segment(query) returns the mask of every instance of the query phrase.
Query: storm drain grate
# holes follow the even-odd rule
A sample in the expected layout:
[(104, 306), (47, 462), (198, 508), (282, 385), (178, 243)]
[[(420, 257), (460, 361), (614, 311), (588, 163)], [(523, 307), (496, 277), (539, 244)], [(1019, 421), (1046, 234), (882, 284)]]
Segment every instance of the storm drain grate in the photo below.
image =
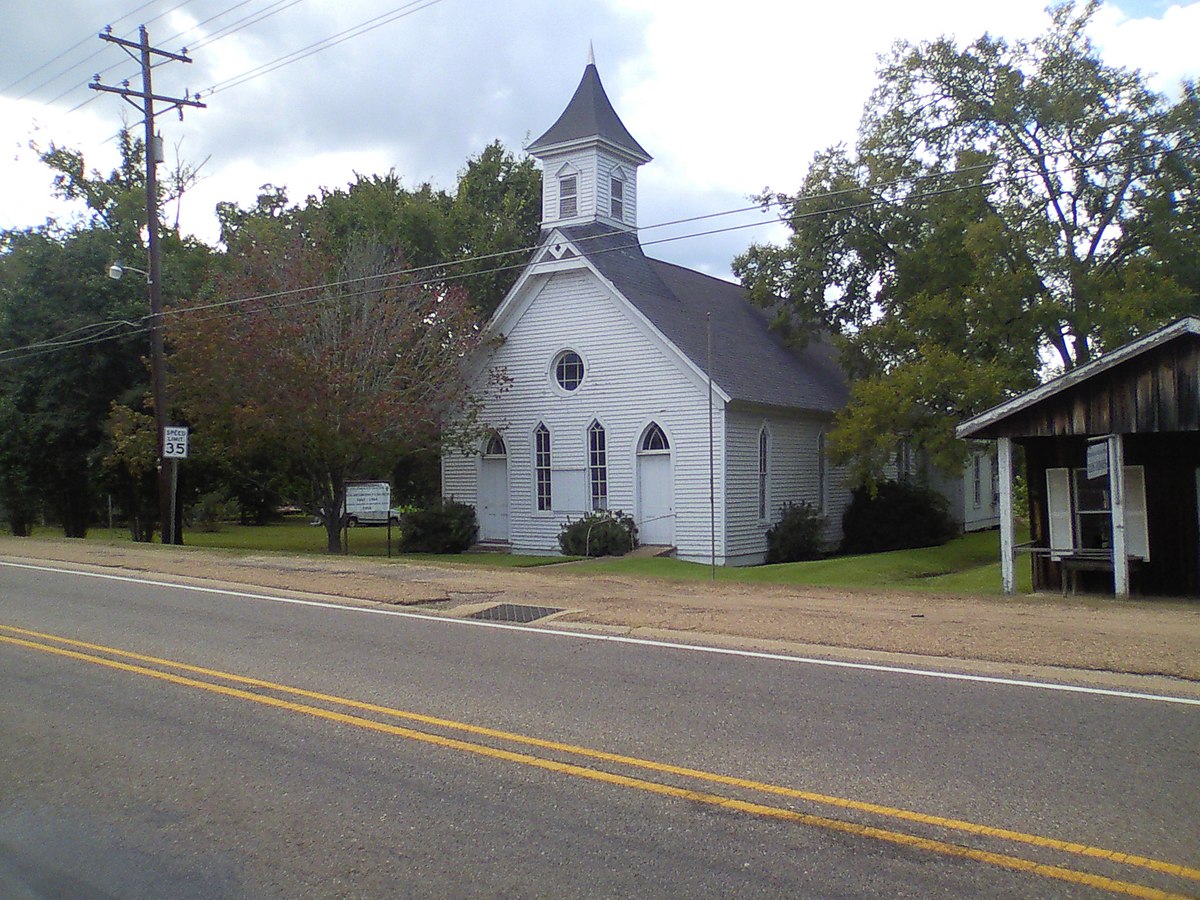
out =
[(528, 623), (540, 618), (564, 611), (559, 608), (509, 604), (505, 603), (496, 605), (470, 614), (467, 618), (478, 620), (515, 623)]

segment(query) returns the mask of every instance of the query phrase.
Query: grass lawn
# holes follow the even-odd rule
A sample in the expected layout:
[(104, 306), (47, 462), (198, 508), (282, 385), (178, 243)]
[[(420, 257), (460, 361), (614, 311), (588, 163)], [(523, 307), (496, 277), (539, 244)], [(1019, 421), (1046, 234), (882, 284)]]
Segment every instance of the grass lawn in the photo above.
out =
[[(994, 530), (964, 535), (941, 546), (866, 555), (833, 557), (814, 561), (741, 568), (717, 568), (716, 577), (720, 581), (858, 588), (877, 586), (891, 589), (976, 594), (1000, 594), (999, 533)], [(711, 578), (711, 566), (664, 558), (599, 560), (575, 569), (580, 573), (630, 574), (682, 580), (706, 580)], [(1031, 575), (1028, 565), (1022, 567), (1019, 559), (1017, 569), (1017, 591), (1031, 591)], [(1017, 541), (1028, 539), (1018, 531)]]
[[(281, 522), (261, 526), (223, 525), (219, 531), (207, 532), (192, 528), (185, 528), (183, 534), (185, 544), (194, 547), (218, 549), (247, 553), (277, 552), (281, 553), (325, 555), (328, 542), (324, 527), (309, 525), (309, 517), (293, 516)], [(506, 567), (527, 567), (563, 562), (564, 557), (530, 556), (503, 554), (464, 554), (458, 555), (412, 554), (400, 555), (396, 549), (398, 532), (392, 529), (392, 554), (397, 560)], [(360, 527), (349, 529), (348, 556), (386, 558), (388, 553), (388, 529), (384, 527)], [(124, 529), (91, 528), (87, 539), (126, 543), (130, 540), (128, 531)], [(62, 534), (56, 529), (35, 529), (36, 537), (52, 538)]]
[[(891, 589), (972, 594), (1000, 594), (999, 535), (993, 530), (964, 535), (938, 547), (765, 566), (716, 569), (717, 580), (740, 583), (762, 583), (857, 588), (884, 587)], [(326, 544), (325, 529), (308, 524), (308, 518), (293, 517), (281, 523), (262, 526), (227, 525), (217, 532), (185, 531), (185, 542), (190, 546), (223, 549), (235, 552), (277, 552), (324, 555)], [(610, 574), (699, 581), (711, 578), (710, 566), (664, 558), (600, 559), (562, 570), (577, 575)], [(400, 561), (504, 568), (540, 566), (568, 561), (565, 557), (529, 556), (490, 553), (451, 555), (419, 554), (397, 555), (393, 542), (393, 556)], [(374, 527), (349, 530), (349, 555), (378, 558), (387, 556), (387, 528)], [(1031, 591), (1031, 574), (1026, 560), (1017, 560), (1017, 591)], [(128, 542), (128, 532), (91, 529), (89, 539)], [(43, 529), (37, 536), (54, 537), (55, 530)], [(1027, 540), (1027, 535), (1018, 530), (1017, 541)]]

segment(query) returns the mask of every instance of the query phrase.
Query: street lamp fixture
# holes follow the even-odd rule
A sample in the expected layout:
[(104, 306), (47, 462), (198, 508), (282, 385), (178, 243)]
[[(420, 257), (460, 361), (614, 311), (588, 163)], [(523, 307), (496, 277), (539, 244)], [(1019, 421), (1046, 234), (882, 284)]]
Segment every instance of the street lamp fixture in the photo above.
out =
[(145, 276), (148, 283), (150, 280), (150, 275), (147, 271), (131, 266), (127, 266), (118, 260), (108, 269), (107, 273), (109, 278), (120, 281), (126, 270), (137, 272)]

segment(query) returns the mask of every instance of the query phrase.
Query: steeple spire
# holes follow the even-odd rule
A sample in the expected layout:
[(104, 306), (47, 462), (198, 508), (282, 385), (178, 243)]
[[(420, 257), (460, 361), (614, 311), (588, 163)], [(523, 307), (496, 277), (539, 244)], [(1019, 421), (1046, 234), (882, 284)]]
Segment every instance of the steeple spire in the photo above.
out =
[(598, 222), (634, 231), (637, 223), (637, 169), (651, 158), (624, 126), (604, 91), (594, 60), (594, 48), (589, 41), (588, 61), (581, 80), (566, 108), (555, 123), (525, 149), (543, 163), (543, 227)]
[(589, 63), (579, 84), (567, 107), (556, 122), (542, 135), (525, 149), (537, 157), (540, 151), (566, 143), (597, 140), (607, 143), (632, 156), (640, 164), (648, 161), (652, 158), (630, 134), (613, 108), (605, 92), (593, 59), (594, 55), (589, 44)]

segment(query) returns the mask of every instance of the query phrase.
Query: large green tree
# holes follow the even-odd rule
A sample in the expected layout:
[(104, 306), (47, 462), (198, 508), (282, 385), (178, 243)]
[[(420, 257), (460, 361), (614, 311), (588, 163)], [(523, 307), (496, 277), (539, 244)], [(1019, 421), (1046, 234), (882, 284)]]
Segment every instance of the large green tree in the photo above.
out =
[(144, 340), (121, 323), (140, 320), (146, 304), (135, 302), (104, 274), (114, 257), (110, 234), (99, 228), (59, 234), (43, 229), (12, 232), (0, 236), (0, 420), (0, 498), (9, 507), (14, 533), (25, 533), (35, 509), (60, 522), (67, 537), (85, 536), (91, 510), (95, 460), (93, 454), (105, 439), (104, 426), (112, 401), (146, 378), (141, 362)]
[[(267, 184), (251, 207), (220, 203), (218, 211), (224, 248), (218, 267), (226, 273), (219, 284), (220, 297), (238, 297), (268, 289), (246, 277), (246, 259), (285, 259), (288, 247), (305, 248), (316, 267), (310, 272), (276, 270), (276, 283), (297, 290), (336, 277), (338, 268), (368, 247), (383, 248), (394, 265), (392, 284), (469, 304), (478, 320), (492, 313), (518, 276), (537, 239), (541, 212), (541, 174), (529, 156), (516, 157), (496, 141), (466, 161), (452, 193), (423, 184), (408, 188), (395, 172), (371, 176), (359, 175), (346, 187), (321, 189), (302, 203), (290, 203), (285, 189)], [(412, 501), (438, 494), (437, 448), (442, 437), (420, 426), (408, 434), (379, 439), (377, 448), (393, 457), (348, 457), (350, 465), (335, 467), (346, 475), (313, 477), (311, 459), (277, 473), (263, 470), (264, 459), (282, 460), (243, 433), (235, 440), (227, 433), (215, 442), (216, 454), (240, 474), (257, 473), (255, 477), (230, 480), (230, 489), (245, 505), (245, 488), (262, 484), (270, 476), (271, 485), (295, 502), (321, 512), (330, 528), (336, 528), (338, 515), (323, 512), (338, 505), (337, 492), (323, 494), (326, 484), (336, 487), (341, 477), (394, 477), (398, 495)], [(203, 413), (208, 430), (217, 422), (216, 409)], [(175, 363), (186, 373), (194, 364), (180, 356)], [(201, 440), (195, 449), (204, 456), (207, 442)], [(215, 345), (213, 353), (227, 352)]]
[(354, 239), (344, 246), (327, 232), (303, 229), (260, 230), (251, 243), (235, 245), (213, 293), (180, 309), (169, 326), (177, 395), (194, 430), (197, 449), (235, 459), (272, 458), (277, 470), (296, 476), (293, 501), (322, 516), (330, 552), (338, 552), (347, 481), (388, 476), (400, 455), (444, 440), (442, 415), (463, 399), (466, 390), (463, 361), (480, 337), (476, 316), (461, 286), (411, 284), (402, 252), (379, 241)]
[(1036, 382), (1047, 366), (1069, 369), (1171, 318), (1196, 309), (1199, 295), (1196, 183), (1200, 168), (1200, 105), (1190, 83), (1174, 103), (1149, 89), (1142, 73), (1106, 65), (1084, 33), (1098, 3), (1052, 6), (1048, 31), (1036, 40), (1011, 42), (986, 35), (964, 48), (949, 39), (896, 46), (882, 65), (853, 149), (835, 147), (818, 154), (799, 193), (762, 198), (781, 205), (792, 234), (786, 246), (755, 246), (735, 261), (735, 270), (762, 303), (778, 302), (779, 327), (798, 341), (822, 327), (840, 337), (854, 382), (851, 402), (838, 421), (829, 447), (835, 458), (851, 464), (855, 482), (872, 482), (899, 441), (921, 445), (947, 471), (962, 461), (962, 449), (951, 437), (954, 422)]
[[(145, 280), (133, 274), (120, 283), (106, 277), (109, 266), (118, 259), (138, 268), (146, 268), (144, 146), (127, 132), (120, 133), (121, 162), (110, 173), (88, 170), (80, 152), (52, 144), (40, 152), (41, 161), (53, 171), (56, 195), (83, 203), (84, 212), (70, 222), (0, 232), (0, 469), (0, 501), (8, 506), (14, 531), (26, 531), (34, 509), (59, 520), (68, 536), (83, 536), (92, 513), (98, 484), (108, 476), (101, 461), (111, 445), (113, 403), (144, 413), (148, 388), (146, 322), (148, 303)], [(165, 300), (190, 292), (208, 266), (208, 249), (168, 228), (162, 235)], [(140, 498), (121, 496), (129, 512)]]

